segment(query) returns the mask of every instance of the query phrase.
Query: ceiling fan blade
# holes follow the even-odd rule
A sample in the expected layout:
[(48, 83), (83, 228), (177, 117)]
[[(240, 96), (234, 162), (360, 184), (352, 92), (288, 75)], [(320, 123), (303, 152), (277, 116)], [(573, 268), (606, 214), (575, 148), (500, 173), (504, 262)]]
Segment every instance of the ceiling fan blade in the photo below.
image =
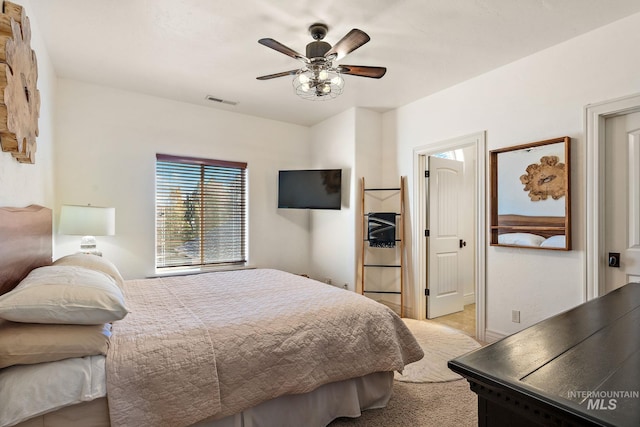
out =
[(257, 77), (258, 80), (266, 80), (289, 75), (294, 75), (300, 70), (297, 69), (273, 74), (261, 76)]
[(358, 29), (353, 29), (348, 33), (339, 41), (325, 54), (325, 58), (335, 57), (333, 59), (339, 60), (351, 52), (362, 46), (370, 40), (370, 37), (362, 31)]
[(360, 66), (348, 65), (340, 65), (337, 67), (340, 73), (358, 76), (373, 78), (380, 78), (384, 76), (387, 70), (385, 67)]
[(288, 47), (273, 39), (269, 38), (265, 38), (258, 40), (258, 43), (273, 49), (286, 55), (291, 57), (302, 61), (306, 63), (310, 62), (307, 57), (299, 53)]

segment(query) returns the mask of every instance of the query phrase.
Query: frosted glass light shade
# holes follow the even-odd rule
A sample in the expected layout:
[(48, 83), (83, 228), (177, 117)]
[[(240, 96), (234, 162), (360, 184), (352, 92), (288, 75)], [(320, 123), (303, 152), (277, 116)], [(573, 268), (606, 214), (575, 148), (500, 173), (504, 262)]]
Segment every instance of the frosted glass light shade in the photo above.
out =
[(79, 206), (75, 205), (63, 205), (61, 208), (59, 230), (60, 234), (88, 236), (109, 236), (115, 234), (115, 208), (111, 207)]

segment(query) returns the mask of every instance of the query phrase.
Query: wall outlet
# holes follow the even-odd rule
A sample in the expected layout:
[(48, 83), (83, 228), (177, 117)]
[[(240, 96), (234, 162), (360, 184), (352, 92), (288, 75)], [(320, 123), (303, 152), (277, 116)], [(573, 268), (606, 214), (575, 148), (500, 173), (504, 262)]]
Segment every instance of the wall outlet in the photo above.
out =
[(512, 322), (516, 323), (520, 323), (520, 311), (518, 310), (512, 310)]

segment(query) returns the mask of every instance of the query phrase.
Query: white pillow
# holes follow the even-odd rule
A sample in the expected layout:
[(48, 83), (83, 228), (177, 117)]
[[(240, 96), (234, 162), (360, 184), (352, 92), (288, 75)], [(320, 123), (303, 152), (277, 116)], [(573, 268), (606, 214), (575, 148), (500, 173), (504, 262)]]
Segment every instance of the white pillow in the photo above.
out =
[(544, 241), (541, 243), (540, 247), (553, 248), (565, 248), (566, 246), (566, 236), (564, 235), (557, 235), (548, 238)]
[(116, 266), (110, 261), (98, 255), (81, 253), (68, 255), (58, 259), (52, 265), (68, 265), (82, 267), (93, 270), (100, 271), (107, 274), (113, 278), (121, 289), (124, 281)]
[(530, 246), (538, 247), (545, 239), (544, 237), (539, 235), (528, 233), (506, 233), (498, 235), (498, 243), (507, 245)]
[(32, 270), (26, 278), (21, 281), (16, 288), (0, 297), (0, 317), (14, 322), (68, 324), (101, 324), (122, 319), (128, 313), (121, 290), (110, 276), (100, 272), (73, 266), (46, 266)]

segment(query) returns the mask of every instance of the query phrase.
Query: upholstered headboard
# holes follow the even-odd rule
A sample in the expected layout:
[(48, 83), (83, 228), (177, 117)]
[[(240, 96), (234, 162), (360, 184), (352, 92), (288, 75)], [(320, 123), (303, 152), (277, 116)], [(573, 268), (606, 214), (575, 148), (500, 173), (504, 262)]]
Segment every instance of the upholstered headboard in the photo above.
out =
[(25, 208), (0, 208), (0, 295), (12, 290), (32, 269), (52, 263), (52, 213), (50, 209), (36, 205), (31, 205)]

